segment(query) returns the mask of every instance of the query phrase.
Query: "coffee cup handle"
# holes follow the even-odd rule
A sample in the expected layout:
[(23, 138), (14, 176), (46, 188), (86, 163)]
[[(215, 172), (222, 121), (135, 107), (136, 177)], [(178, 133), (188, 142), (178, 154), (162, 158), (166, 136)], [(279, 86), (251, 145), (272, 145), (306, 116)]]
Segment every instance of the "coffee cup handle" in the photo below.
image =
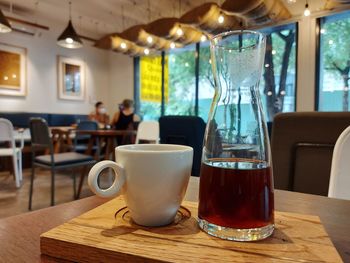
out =
[[(125, 176), (125, 171), (123, 167), (121, 165), (114, 162), (112, 161), (107, 160), (96, 163), (91, 169), (88, 176), (88, 183), (91, 190), (97, 195), (104, 198), (113, 197), (117, 195), (121, 190), (124, 184), (126, 179)], [(115, 174), (115, 178), (113, 184), (107, 189), (101, 189), (98, 184), (98, 178), (102, 170), (106, 169), (107, 168), (112, 168)]]

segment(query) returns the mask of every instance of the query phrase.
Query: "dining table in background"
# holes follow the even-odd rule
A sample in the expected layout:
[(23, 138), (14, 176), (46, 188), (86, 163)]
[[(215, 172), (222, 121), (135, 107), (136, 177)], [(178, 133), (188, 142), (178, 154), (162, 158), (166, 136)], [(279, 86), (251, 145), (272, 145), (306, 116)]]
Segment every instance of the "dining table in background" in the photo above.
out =
[[(2, 219), (0, 221), (0, 262), (58, 262), (57, 260), (40, 254), (40, 235), (45, 232), (74, 218), (110, 200), (95, 196), (90, 197), (56, 206)], [(275, 207), (277, 211), (292, 212), (319, 216), (323, 225), (334, 245), (344, 262), (350, 262), (350, 201), (294, 192), (275, 190)], [(198, 201), (199, 182), (199, 178), (195, 177), (191, 177), (185, 198), (188, 201)]]
[(131, 142), (134, 143), (135, 141), (136, 136), (137, 132), (136, 130), (76, 130), (75, 133), (78, 134), (86, 135), (90, 135), (90, 137), (87, 150), (85, 153), (89, 155), (92, 155), (93, 151), (93, 147), (96, 141), (98, 141), (99, 149), (95, 154), (95, 159), (99, 161), (99, 155), (101, 151), (101, 146), (104, 141), (105, 143), (105, 153), (104, 158), (105, 160), (109, 160), (112, 153), (112, 161), (114, 158), (114, 150), (116, 146), (118, 146), (116, 142), (118, 136), (131, 136)]

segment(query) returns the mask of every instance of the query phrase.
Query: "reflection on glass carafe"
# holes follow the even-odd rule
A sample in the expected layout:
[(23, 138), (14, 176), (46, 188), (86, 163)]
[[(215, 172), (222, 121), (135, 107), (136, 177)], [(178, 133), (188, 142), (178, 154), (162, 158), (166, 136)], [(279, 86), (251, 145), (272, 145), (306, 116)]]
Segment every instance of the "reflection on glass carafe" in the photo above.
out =
[(216, 88), (214, 97), (209, 115), (204, 141), (200, 180), (199, 209), (199, 226), (208, 234), (225, 239), (240, 241), (260, 240), (271, 235), (274, 229), (274, 200), (272, 167), (269, 140), (258, 88), (262, 70), (265, 52), (265, 38), (262, 34), (251, 31), (232, 31), (215, 36), (211, 41), (211, 59)]

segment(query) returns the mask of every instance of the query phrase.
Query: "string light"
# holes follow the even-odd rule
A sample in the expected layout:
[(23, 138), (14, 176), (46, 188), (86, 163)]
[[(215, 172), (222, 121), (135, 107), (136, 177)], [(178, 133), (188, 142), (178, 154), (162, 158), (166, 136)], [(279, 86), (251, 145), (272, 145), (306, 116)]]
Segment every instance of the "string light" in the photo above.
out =
[(145, 50), (144, 48), (144, 54), (147, 55), (148, 55), (150, 51), (148, 51), (150, 50), (146, 48)]
[(183, 30), (179, 27), (176, 32), (176, 33), (178, 36), (182, 36), (183, 34)]
[(172, 49), (174, 49), (176, 46), (174, 42), (171, 42), (170, 47)]
[(147, 41), (150, 45), (153, 41), (153, 38), (150, 36), (147, 37)]
[(306, 17), (310, 16), (311, 13), (309, 7), (308, 2), (306, 1), (304, 13), (305, 18)]
[(127, 47), (126, 43), (124, 42), (123, 41), (120, 45), (120, 46), (122, 49), (126, 49)]
[(225, 19), (223, 15), (221, 13), (218, 18), (218, 22), (219, 24), (223, 24)]
[(207, 39), (208, 38), (204, 35), (202, 35), (201, 38), (201, 42), (205, 42)]

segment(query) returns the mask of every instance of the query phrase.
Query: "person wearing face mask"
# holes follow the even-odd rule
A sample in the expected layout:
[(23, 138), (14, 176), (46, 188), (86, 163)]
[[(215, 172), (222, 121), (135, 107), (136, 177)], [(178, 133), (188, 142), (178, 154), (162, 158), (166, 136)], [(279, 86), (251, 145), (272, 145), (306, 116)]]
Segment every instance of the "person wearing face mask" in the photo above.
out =
[(109, 124), (109, 116), (107, 113), (106, 106), (105, 108), (104, 104), (100, 101), (95, 104), (95, 111), (90, 113), (89, 117), (89, 121), (90, 120), (98, 122), (100, 128), (104, 128), (108, 126)]

